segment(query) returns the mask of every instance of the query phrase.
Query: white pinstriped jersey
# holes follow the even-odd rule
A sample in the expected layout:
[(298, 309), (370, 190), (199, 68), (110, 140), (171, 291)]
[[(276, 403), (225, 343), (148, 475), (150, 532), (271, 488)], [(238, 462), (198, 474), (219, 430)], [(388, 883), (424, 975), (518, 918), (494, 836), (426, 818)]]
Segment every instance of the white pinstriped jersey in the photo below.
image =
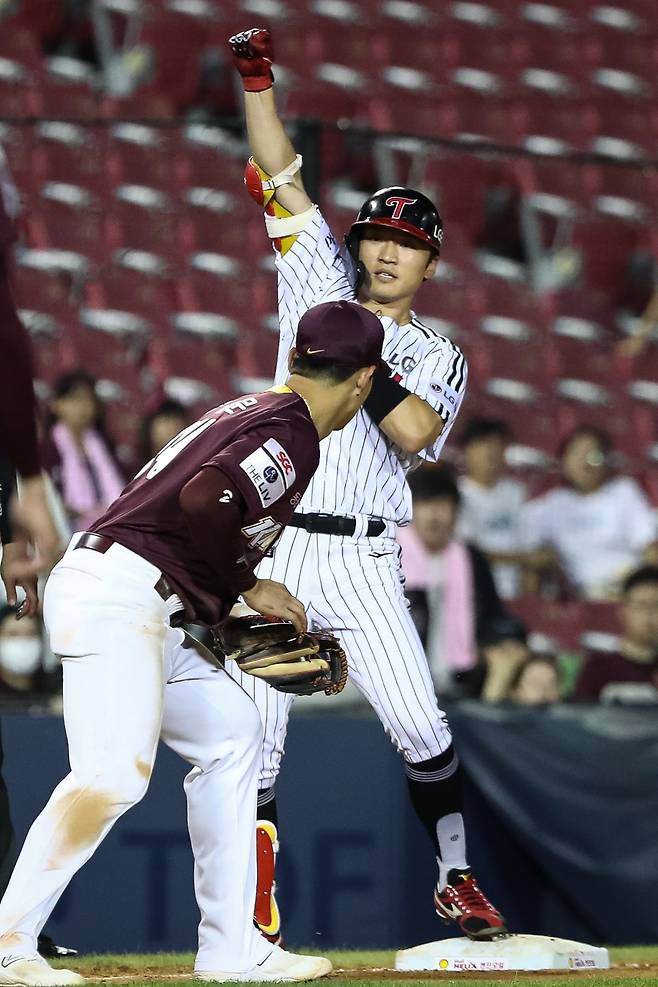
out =
[[(318, 469), (300, 504), (302, 510), (346, 515), (363, 514), (382, 518), (404, 525), (411, 520), (411, 495), (404, 475), (419, 460), (393, 444), (362, 409), (346, 427), (323, 440), (320, 445), (321, 454)], [(315, 215), (284, 256), (277, 252), (280, 339), (276, 375), (276, 383), (284, 383), (288, 375), (287, 361), (289, 350), (293, 346), (298, 322), (307, 309), (322, 302), (355, 298), (356, 266), (346, 249), (340, 249), (320, 211), (316, 210)], [(467, 377), (467, 364), (459, 348), (413, 315), (410, 323), (401, 326), (390, 318), (381, 318), (385, 333), (383, 357), (400, 378), (401, 384), (436, 410), (445, 423), (442, 433), (433, 445), (421, 452), (420, 458), (437, 461), (464, 395)]]

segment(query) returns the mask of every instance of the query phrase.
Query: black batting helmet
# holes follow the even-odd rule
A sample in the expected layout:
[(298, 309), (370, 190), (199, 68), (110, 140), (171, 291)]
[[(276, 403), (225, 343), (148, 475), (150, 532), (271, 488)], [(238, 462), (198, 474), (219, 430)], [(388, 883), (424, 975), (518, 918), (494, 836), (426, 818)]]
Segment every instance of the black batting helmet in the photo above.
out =
[(403, 187), (393, 186), (378, 191), (364, 202), (346, 238), (347, 245), (354, 258), (358, 258), (358, 241), (361, 233), (368, 224), (394, 228), (412, 235), (438, 253), (441, 246), (443, 234), (442, 222), (437, 209), (430, 199), (418, 191)]

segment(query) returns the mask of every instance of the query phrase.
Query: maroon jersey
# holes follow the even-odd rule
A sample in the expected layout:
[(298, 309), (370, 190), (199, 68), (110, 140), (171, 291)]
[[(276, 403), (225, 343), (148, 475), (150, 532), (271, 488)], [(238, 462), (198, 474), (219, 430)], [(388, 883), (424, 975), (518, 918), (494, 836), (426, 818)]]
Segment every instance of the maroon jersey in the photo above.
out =
[(270, 391), (243, 397), (211, 410), (176, 436), (142, 469), (91, 530), (107, 535), (149, 561), (164, 573), (184, 603), (187, 618), (211, 625), (223, 619), (239, 593), (220, 594), (214, 570), (196, 549), (179, 502), (181, 489), (205, 467), (215, 467), (234, 485), (244, 502), (241, 538), (245, 566), (252, 568), (277, 540), (301, 498), (319, 462), (319, 438), (305, 401), (288, 388), (277, 388)]
[(598, 702), (608, 685), (623, 683), (652, 685), (658, 690), (658, 654), (653, 662), (645, 663), (634, 661), (617, 652), (590, 652), (582, 669), (574, 691), (573, 700), (583, 702)]

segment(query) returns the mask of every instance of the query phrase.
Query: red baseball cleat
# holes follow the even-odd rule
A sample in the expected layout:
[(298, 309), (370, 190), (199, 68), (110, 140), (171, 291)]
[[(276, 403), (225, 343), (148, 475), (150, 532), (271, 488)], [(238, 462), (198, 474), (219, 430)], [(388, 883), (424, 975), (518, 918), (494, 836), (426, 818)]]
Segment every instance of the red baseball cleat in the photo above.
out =
[(507, 931), (504, 918), (493, 906), (479, 888), (470, 871), (450, 870), (448, 877), (449, 884), (440, 892), (437, 885), (434, 894), (434, 902), (437, 915), (445, 921), (454, 921), (465, 935), (474, 940), (485, 940), (507, 935)]
[(277, 829), (271, 821), (258, 820), (256, 825), (257, 865), (257, 886), (254, 919), (263, 936), (275, 945), (280, 945), (282, 940), (280, 928), (281, 926), (279, 910), (274, 895), (276, 885), (274, 880), (276, 857), (278, 850)]

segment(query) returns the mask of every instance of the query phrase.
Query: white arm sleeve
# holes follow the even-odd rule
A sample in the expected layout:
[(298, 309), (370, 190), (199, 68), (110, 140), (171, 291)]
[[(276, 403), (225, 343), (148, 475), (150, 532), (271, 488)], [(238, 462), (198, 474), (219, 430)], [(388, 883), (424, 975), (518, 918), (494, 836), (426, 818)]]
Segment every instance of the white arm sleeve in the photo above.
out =
[(280, 338), (276, 378), (279, 384), (287, 378), (287, 359), (289, 350), (293, 346), (299, 320), (308, 309), (322, 302), (337, 300), (354, 300), (354, 288), (355, 270), (350, 258), (341, 251), (321, 212), (316, 208), (310, 221), (285, 254), (274, 252), (278, 278), (278, 310)]

